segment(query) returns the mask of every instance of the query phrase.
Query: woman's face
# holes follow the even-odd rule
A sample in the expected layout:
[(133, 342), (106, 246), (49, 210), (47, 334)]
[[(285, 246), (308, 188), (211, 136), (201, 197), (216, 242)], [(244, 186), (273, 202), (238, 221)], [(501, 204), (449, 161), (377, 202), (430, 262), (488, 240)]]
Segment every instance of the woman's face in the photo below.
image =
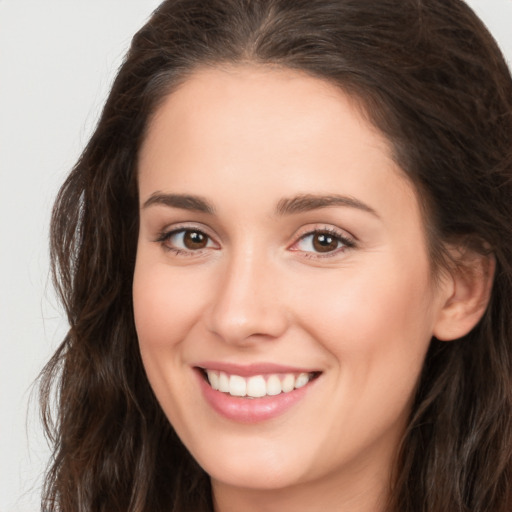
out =
[(441, 285), (434, 288), (420, 211), (414, 190), (392, 159), (389, 144), (364, 118), (347, 96), (330, 84), (294, 71), (266, 68), (242, 67), (199, 71), (163, 102), (151, 124), (139, 158), (140, 228), (133, 291), (136, 326), (145, 369), (159, 403), (185, 445), (212, 478), (213, 485), (257, 489), (283, 489), (294, 485), (346, 481), (365, 486), (385, 482), (410, 410), (410, 404), (435, 325), (446, 298)]

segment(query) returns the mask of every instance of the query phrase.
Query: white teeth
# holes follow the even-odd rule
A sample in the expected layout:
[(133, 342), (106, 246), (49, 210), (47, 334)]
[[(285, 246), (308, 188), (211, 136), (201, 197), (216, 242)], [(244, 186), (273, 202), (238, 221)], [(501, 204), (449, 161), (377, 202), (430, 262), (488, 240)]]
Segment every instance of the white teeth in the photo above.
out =
[(304, 386), (308, 383), (310, 379), (309, 375), (305, 373), (301, 373), (298, 377), (295, 382), (295, 387), (296, 389), (300, 388)]
[(229, 378), (224, 372), (220, 372), (219, 377), (219, 391), (229, 393), (230, 391)]
[(217, 372), (211, 370), (207, 370), (207, 374), (211, 387), (215, 390), (219, 390), (219, 376)]
[(261, 375), (257, 375), (246, 378), (236, 375), (229, 375), (222, 371), (210, 370), (206, 370), (206, 374), (209, 382), (212, 388), (237, 397), (242, 397), (247, 396), (253, 398), (258, 398), (266, 396), (274, 396), (283, 393), (287, 393), (304, 386), (313, 378), (313, 373), (287, 374), (272, 374), (265, 376)]
[(264, 379), (262, 375), (258, 376), (250, 377), (247, 382), (247, 395), (253, 397), (264, 397), (267, 393), (267, 387)]
[(229, 379), (229, 393), (233, 396), (237, 396), (242, 397), (246, 395), (247, 385), (246, 380), (242, 377), (235, 375), (231, 375)]
[(282, 391), (282, 387), (281, 382), (278, 376), (276, 375), (270, 375), (266, 384), (267, 392), (268, 395), (272, 396), (280, 394)]
[(282, 383), (282, 391), (285, 393), (292, 391), (295, 387), (295, 379), (294, 375), (290, 374), (287, 374), (283, 380)]

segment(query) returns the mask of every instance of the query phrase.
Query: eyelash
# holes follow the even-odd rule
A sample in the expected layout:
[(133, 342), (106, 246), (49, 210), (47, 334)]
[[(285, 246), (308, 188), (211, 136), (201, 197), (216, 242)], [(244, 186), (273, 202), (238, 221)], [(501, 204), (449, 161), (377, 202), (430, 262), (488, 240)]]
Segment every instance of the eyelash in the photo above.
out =
[(159, 243), (165, 251), (171, 252), (178, 256), (191, 257), (201, 255), (204, 249), (194, 250), (188, 249), (181, 249), (170, 246), (167, 242), (174, 236), (180, 233), (192, 232), (200, 234), (207, 238), (208, 240), (212, 240), (212, 238), (202, 230), (192, 227), (179, 227), (170, 231), (163, 231), (159, 233), (158, 237), (155, 242)]
[[(292, 247), (309, 237), (325, 234), (336, 240), (342, 246), (335, 249), (335, 250), (323, 253), (312, 251), (303, 251), (303, 257), (318, 259), (333, 257), (349, 249), (355, 248), (356, 244), (355, 240), (345, 235), (341, 232), (331, 227), (323, 227), (310, 230), (299, 237), (297, 241), (293, 243)], [(293, 250), (298, 251), (298, 249), (290, 249)]]
[[(291, 247), (295, 246), (308, 237), (323, 234), (333, 237), (341, 246), (332, 251), (327, 252), (323, 254), (319, 252), (311, 251), (302, 251), (305, 258), (327, 258), (335, 256), (342, 252), (356, 247), (356, 243), (354, 239), (346, 236), (339, 231), (331, 227), (313, 229), (303, 234), (293, 243)], [(200, 234), (212, 241), (212, 238), (202, 230), (192, 227), (179, 227), (170, 231), (164, 231), (160, 233), (155, 241), (161, 245), (164, 250), (169, 251), (178, 256), (190, 257), (197, 256), (203, 253), (204, 249), (181, 249), (168, 245), (168, 241), (174, 236), (180, 233), (192, 232)], [(299, 252), (299, 249), (290, 249), (290, 250)]]

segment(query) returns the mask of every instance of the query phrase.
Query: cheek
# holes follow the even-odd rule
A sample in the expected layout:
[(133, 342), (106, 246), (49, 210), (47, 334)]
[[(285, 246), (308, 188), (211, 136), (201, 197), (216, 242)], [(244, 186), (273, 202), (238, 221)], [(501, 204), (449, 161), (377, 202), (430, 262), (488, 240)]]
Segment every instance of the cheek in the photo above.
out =
[(133, 299), (135, 323), (142, 350), (146, 345), (168, 347), (180, 341), (185, 335), (200, 313), (201, 309), (201, 293), (197, 286), (197, 280), (192, 281), (187, 278), (186, 274), (177, 275), (169, 270), (168, 265), (156, 263), (147, 266), (142, 259), (136, 263), (133, 284)]
[(187, 279), (181, 279), (169, 270), (169, 266), (164, 263), (153, 260), (147, 260), (138, 254), (133, 281), (133, 298), (134, 316), (140, 351), (147, 377), (157, 398), (168, 417), (179, 418), (184, 416), (183, 404), (190, 403), (190, 398), (186, 398), (190, 391), (182, 378), (184, 341), (195, 323), (200, 311), (197, 290), (194, 286), (187, 286)]
[(432, 296), (427, 271), (407, 269), (402, 266), (381, 263), (374, 269), (366, 267), (364, 272), (353, 272), (349, 269), (330, 274), (324, 278), (315, 280), (315, 285), (311, 286), (312, 280), (304, 284), (300, 294), (295, 294), (296, 309), (301, 312), (296, 316), (303, 319), (304, 326), (314, 330), (317, 338), (333, 340), (333, 346), (357, 351), (371, 348), (387, 339), (390, 344), (408, 342), (413, 342), (419, 338), (430, 337), (432, 326)]
[(306, 299), (300, 307), (300, 316), (303, 327), (331, 354), (331, 364), (337, 367), (341, 382), (337, 389), (339, 402), (345, 403), (350, 399), (353, 411), (363, 407), (380, 409), (387, 406), (392, 407), (395, 413), (407, 404), (415, 388), (432, 335), (433, 321), (432, 294), (427, 272), (428, 264), (406, 267), (399, 262), (392, 264), (380, 264), (375, 271), (367, 267), (364, 273), (340, 272), (337, 278), (327, 280), (303, 295)]

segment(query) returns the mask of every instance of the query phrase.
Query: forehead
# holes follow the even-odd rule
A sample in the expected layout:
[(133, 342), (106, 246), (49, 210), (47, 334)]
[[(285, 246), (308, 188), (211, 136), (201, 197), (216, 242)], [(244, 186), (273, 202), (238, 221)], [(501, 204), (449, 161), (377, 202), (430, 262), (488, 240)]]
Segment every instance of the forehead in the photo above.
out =
[[(333, 84), (293, 70), (266, 67), (240, 66), (217, 69), (200, 69), (165, 99), (153, 117), (139, 156), (139, 180), (141, 200), (154, 192), (169, 189), (179, 192), (208, 196), (216, 183), (222, 184), (222, 190), (214, 190), (219, 199), (232, 199), (234, 189), (242, 204), (259, 206), (267, 200), (273, 204), (283, 197), (303, 193), (349, 193), (365, 201), (381, 201), (384, 192), (397, 197), (399, 189), (411, 197), (413, 188), (393, 159), (391, 146), (385, 137), (366, 120), (358, 103)], [(381, 197), (372, 197), (373, 192), (379, 192)]]
[[(390, 149), (388, 140), (368, 121), (363, 113), (362, 102), (359, 98), (347, 94), (333, 83), (309, 75), (301, 71), (266, 65), (247, 65), (227, 66), (216, 68), (200, 68), (190, 75), (165, 99), (150, 121), (149, 129), (164, 122), (160, 118), (173, 116), (177, 120), (188, 123), (183, 128), (199, 121), (193, 128), (199, 136), (198, 129), (202, 126), (208, 130), (213, 123), (217, 128), (227, 128), (226, 120), (234, 128), (242, 127), (245, 122), (251, 123), (251, 128), (264, 127), (267, 131), (270, 123), (285, 122), (292, 117), (297, 121), (300, 115), (307, 123), (307, 129), (304, 135), (311, 137), (329, 121), (336, 119), (339, 123), (346, 119), (354, 131), (356, 122), (364, 131), (373, 131), (373, 144), (379, 144), (385, 150)], [(229, 119), (223, 115), (227, 108), (237, 112), (236, 119)], [(297, 135), (299, 129), (304, 125), (297, 125), (297, 129), (289, 135)], [(275, 133), (283, 125), (274, 123)], [(236, 132), (237, 138), (243, 136), (245, 132)], [(252, 129), (250, 135), (256, 135)], [(351, 115), (347, 116), (347, 110)]]

